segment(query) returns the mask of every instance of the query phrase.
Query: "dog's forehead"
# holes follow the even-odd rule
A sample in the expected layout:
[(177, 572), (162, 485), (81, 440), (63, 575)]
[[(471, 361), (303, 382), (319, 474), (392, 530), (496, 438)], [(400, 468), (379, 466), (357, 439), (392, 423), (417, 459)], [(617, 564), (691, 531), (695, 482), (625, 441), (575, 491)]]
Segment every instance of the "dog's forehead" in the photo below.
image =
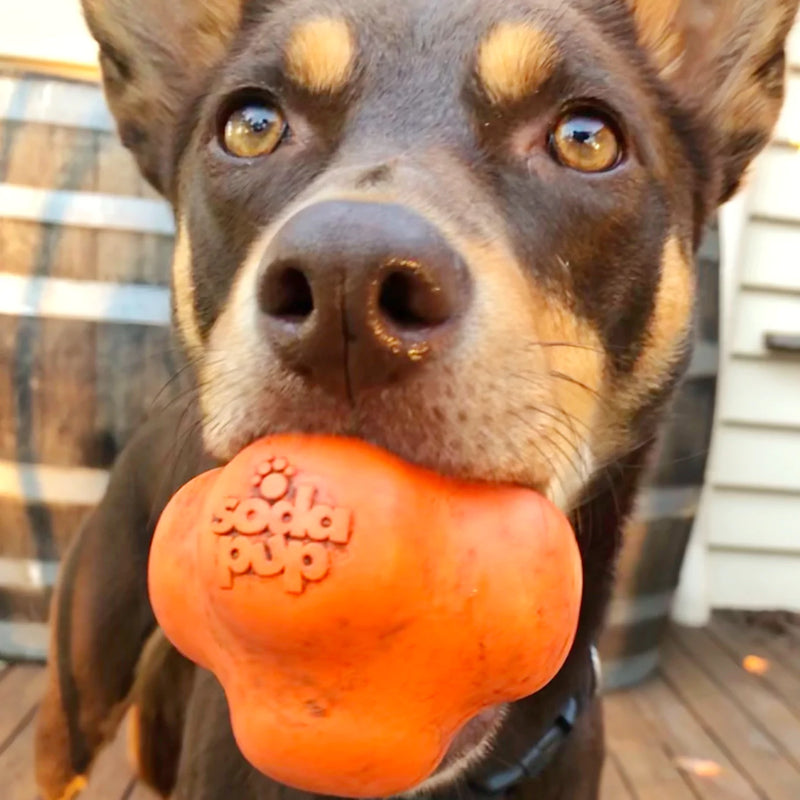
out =
[[(358, 64), (364, 74), (425, 72), (433, 80), (432, 68), (462, 70), (465, 65), (475, 67), (479, 78), (487, 81), (490, 95), (519, 92), (547, 76), (548, 69), (561, 60), (584, 56), (591, 52), (594, 59), (603, 62), (609, 50), (607, 38), (597, 36), (589, 23), (595, 15), (597, 3), (561, 2), (554, 0), (510, 0), (500, 3), (489, 0), (403, 0), (338, 0), (290, 0), (276, 5), (267, 4), (262, 13), (251, 15), (251, 34), (242, 54), (244, 63), (282, 60), (281, 66), (309, 88), (327, 91), (354, 74), (348, 69)], [(516, 71), (516, 86), (510, 73)]]
[(508, 0), (501, 2), (485, 0), (387, 0), (285, 0), (279, 3), (262, 3), (261, 11), (250, 15), (250, 19), (286, 32), (311, 20), (323, 18), (346, 19), (365, 40), (388, 42), (400, 36), (405, 44), (424, 43), (441, 36), (442, 44), (448, 42), (463, 43), (465, 38), (477, 36), (498, 22), (509, 20), (524, 20), (557, 26), (559, 19), (577, 7), (572, 0)]
[(286, 101), (288, 87), (295, 109), (318, 116), (323, 108), (335, 113), (324, 117), (329, 130), (348, 119), (348, 139), (386, 137), (408, 145), (438, 128), (453, 146), (471, 136), (476, 106), (489, 110), (536, 97), (541, 87), (551, 85), (541, 102), (556, 103), (568, 96), (596, 97), (645, 123), (654, 102), (629, 62), (632, 42), (625, 39), (631, 29), (624, 4), (597, 3), (586, 0), (440, 0), (434, 3), (427, 0), (291, 0), (266, 6), (250, 16), (236, 55), (222, 65), (221, 95), (247, 85), (281, 86), (277, 94)]

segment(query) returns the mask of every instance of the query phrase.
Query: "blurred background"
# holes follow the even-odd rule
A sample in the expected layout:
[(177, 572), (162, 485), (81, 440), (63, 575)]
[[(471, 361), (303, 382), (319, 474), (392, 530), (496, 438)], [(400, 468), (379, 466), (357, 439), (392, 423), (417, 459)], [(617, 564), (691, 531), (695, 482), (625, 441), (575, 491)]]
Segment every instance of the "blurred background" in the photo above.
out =
[[(664, 435), (659, 459), (630, 528), (602, 652), (606, 690), (644, 685), (639, 694), (619, 694), (612, 700), (613, 798), (657, 797), (642, 791), (643, 782), (672, 787), (663, 797), (800, 798), (800, 620), (800, 441), (800, 24), (791, 41), (787, 104), (773, 144), (756, 164), (746, 190), (723, 210), (708, 232), (697, 261), (701, 288), (695, 358)], [(96, 48), (84, 27), (77, 0), (0, 0), (0, 658), (12, 663), (41, 661), (46, 650), (48, 607), (60, 557), (85, 513), (101, 497), (113, 459), (148, 410), (179, 395), (179, 361), (169, 332), (169, 276), (173, 227), (169, 209), (139, 176), (130, 157), (118, 143), (97, 81)], [(10, 738), (4, 740), (2, 699), (9, 673), (33, 686), (39, 673), (13, 666), (0, 675), (0, 786)], [(651, 772), (631, 776), (625, 753), (635, 748)]]

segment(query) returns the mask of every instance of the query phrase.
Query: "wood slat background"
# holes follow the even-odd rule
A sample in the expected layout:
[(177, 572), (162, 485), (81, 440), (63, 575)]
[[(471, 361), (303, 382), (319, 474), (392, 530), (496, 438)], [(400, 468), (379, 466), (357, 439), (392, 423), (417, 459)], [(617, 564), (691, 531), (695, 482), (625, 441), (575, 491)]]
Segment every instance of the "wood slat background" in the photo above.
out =
[(181, 364), (169, 327), (169, 283), (173, 241), (170, 211), (140, 176), (130, 155), (120, 146), (98, 85), (0, 70), (0, 655), (37, 654), (44, 640), (53, 566), (104, 487), (106, 469), (155, 402), (168, 403), (186, 388), (180, 380), (172, 380)]

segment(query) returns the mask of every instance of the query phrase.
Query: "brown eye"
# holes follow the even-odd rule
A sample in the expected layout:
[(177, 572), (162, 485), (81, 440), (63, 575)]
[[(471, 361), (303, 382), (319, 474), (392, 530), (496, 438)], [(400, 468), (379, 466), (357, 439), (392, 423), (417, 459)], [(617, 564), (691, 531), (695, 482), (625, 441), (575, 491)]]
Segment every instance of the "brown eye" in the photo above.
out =
[(623, 151), (621, 139), (611, 121), (603, 115), (589, 111), (570, 113), (561, 119), (551, 135), (551, 147), (554, 157), (564, 166), (586, 173), (597, 173), (607, 171), (618, 165), (622, 157)]
[(226, 120), (222, 136), (224, 148), (230, 154), (239, 158), (254, 158), (272, 153), (280, 143), (287, 130), (287, 124), (282, 114), (277, 109), (262, 102), (253, 102), (242, 106), (233, 111)]

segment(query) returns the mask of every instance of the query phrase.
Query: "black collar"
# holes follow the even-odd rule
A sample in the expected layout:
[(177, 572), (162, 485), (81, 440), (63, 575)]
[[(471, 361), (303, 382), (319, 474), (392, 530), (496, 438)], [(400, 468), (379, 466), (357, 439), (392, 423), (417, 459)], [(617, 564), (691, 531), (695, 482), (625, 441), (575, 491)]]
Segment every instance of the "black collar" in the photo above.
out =
[(567, 699), (556, 719), (540, 739), (536, 742), (513, 764), (469, 781), (470, 788), (477, 794), (488, 797), (498, 797), (522, 783), (536, 778), (548, 767), (569, 737), (580, 715), (584, 711), (592, 697), (599, 691), (601, 680), (599, 657), (596, 648), (592, 648), (591, 655), (594, 676), (592, 688), (587, 699), (586, 692), (578, 692)]

